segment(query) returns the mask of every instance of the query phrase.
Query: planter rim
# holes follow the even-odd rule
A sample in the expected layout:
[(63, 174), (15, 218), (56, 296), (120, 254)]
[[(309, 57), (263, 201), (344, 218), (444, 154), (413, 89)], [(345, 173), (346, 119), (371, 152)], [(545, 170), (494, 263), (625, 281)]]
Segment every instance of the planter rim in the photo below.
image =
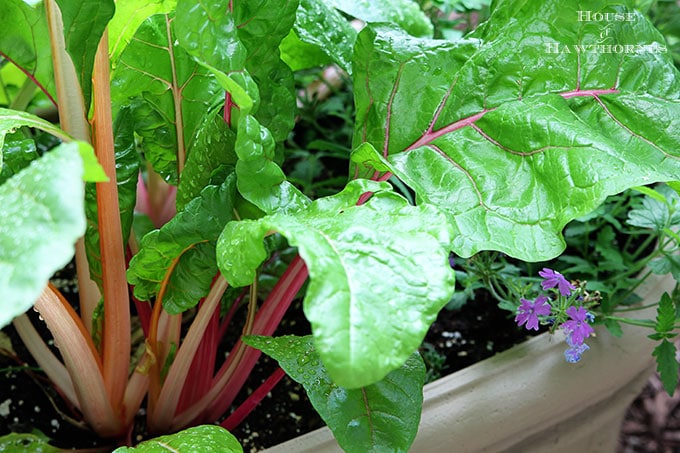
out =
[[(556, 426), (582, 414), (587, 416), (589, 407), (594, 412), (606, 400), (616, 400), (621, 404), (620, 390), (632, 383), (637, 390), (653, 370), (654, 362), (651, 353), (656, 343), (648, 339), (648, 329), (622, 324), (623, 334), (621, 338), (613, 338), (603, 326), (596, 326), (596, 336), (587, 340), (591, 349), (585, 352), (581, 361), (575, 364), (566, 363), (563, 353), (567, 347), (562, 332), (541, 334), (496, 355), (428, 384), (424, 388), (424, 404), (418, 433), (410, 452), (447, 451), (455, 444), (457, 451), (497, 451), (518, 448), (526, 441), (551, 426)], [(264, 450), (269, 453), (301, 452), (342, 452), (329, 429), (325, 427)], [(636, 292), (645, 300), (656, 303), (664, 293), (673, 290), (675, 282), (671, 274), (661, 276), (651, 275)], [(631, 312), (630, 316), (639, 319), (655, 318), (657, 308), (653, 306), (639, 311)], [(625, 409), (630, 401), (623, 401)]]

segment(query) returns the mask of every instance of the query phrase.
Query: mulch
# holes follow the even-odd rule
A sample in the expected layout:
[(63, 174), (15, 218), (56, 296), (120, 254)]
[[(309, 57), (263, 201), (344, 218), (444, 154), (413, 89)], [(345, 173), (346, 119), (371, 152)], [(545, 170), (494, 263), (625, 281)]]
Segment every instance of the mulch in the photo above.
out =
[(673, 396), (669, 396), (663, 387), (658, 375), (654, 374), (650, 378), (645, 387), (629, 408), (623, 420), (617, 453), (680, 453), (680, 386), (675, 392)]

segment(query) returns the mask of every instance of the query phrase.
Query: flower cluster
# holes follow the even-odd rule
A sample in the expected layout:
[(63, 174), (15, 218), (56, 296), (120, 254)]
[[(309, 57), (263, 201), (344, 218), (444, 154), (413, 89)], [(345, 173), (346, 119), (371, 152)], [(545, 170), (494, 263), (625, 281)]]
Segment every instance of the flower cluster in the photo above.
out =
[(528, 329), (539, 330), (539, 323), (557, 325), (564, 331), (568, 348), (565, 352), (565, 358), (567, 362), (574, 363), (579, 361), (583, 353), (589, 349), (585, 341), (594, 331), (590, 324), (594, 321), (594, 316), (581, 305), (583, 298), (579, 293), (580, 289), (571, 283), (560, 273), (545, 267), (539, 274), (543, 278), (541, 285), (544, 291), (552, 290), (554, 297), (550, 298), (545, 295), (539, 295), (533, 302), (521, 297), (515, 320), (519, 326), (524, 326)]

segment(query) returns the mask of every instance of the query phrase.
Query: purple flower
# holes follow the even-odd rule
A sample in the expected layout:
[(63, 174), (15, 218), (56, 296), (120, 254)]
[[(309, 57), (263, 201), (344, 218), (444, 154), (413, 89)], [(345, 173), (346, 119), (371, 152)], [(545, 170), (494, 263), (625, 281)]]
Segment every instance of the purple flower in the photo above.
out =
[(549, 315), (551, 311), (551, 307), (546, 296), (539, 295), (534, 302), (521, 298), (520, 301), (520, 305), (515, 320), (518, 324), (519, 327), (526, 323), (526, 329), (531, 329), (538, 330), (538, 316)]
[(571, 293), (571, 291), (577, 289), (572, 284), (568, 282), (564, 276), (558, 272), (548, 268), (545, 268), (541, 271), (539, 271), (539, 275), (545, 279), (541, 283), (543, 290), (546, 290), (550, 288), (558, 287), (559, 292), (563, 296), (569, 296)]
[[(584, 343), (583, 344), (571, 346), (564, 352), (565, 358), (568, 363), (574, 363), (578, 362), (581, 358), (582, 353), (590, 349), (588, 345)], [(569, 341), (566, 342), (569, 343)]]
[(573, 347), (582, 345), (587, 337), (594, 332), (593, 328), (587, 323), (590, 318), (589, 313), (582, 307), (577, 307), (572, 306), (566, 309), (567, 314), (571, 319), (563, 323), (562, 326), (567, 336), (567, 342), (571, 348)]

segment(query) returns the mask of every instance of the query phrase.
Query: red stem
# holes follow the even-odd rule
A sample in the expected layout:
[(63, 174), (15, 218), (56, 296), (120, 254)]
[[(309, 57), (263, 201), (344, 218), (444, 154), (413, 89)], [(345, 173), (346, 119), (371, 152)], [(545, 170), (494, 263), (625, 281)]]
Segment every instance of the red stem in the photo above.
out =
[(237, 427), (257, 406), (266, 396), (280, 381), (285, 376), (285, 372), (279, 367), (233, 412), (219, 425), (230, 431)]

